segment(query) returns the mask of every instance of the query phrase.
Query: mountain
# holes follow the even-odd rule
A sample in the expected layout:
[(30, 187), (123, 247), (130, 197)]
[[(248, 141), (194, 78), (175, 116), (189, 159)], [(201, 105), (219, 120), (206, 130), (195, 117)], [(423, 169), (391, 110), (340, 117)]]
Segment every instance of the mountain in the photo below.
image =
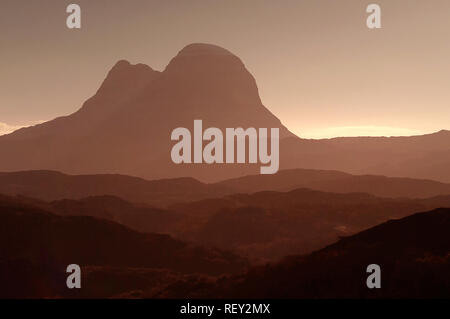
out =
[(193, 120), (202, 119), (203, 127), (234, 128), (280, 128), (280, 167), (284, 169), (301, 168), (342, 171), (354, 174), (369, 174), (437, 180), (450, 183), (450, 130), (420, 136), (402, 137), (359, 137), (318, 140), (301, 139), (294, 135), (262, 104), (255, 80), (238, 57), (227, 50), (214, 45), (197, 43), (186, 46), (170, 62), (162, 73), (142, 64), (132, 65), (124, 60), (119, 61), (111, 70), (94, 96), (87, 100), (77, 112), (31, 127), (21, 129), (8, 135), (0, 136), (0, 171), (39, 170), (55, 170), (71, 174), (90, 174), (117, 173), (155, 179), (187, 176), (210, 182), (257, 173), (261, 164), (176, 165), (171, 161), (170, 151), (175, 142), (170, 140), (171, 132), (177, 127), (185, 127), (193, 131)]
[(95, 95), (91, 98), (76, 113), (32, 127), (22, 129), (8, 135), (0, 136), (0, 171), (35, 170), (54, 170), (76, 174), (118, 173), (151, 178), (191, 176), (205, 180), (218, 179), (242, 175), (242, 172), (257, 172), (260, 165), (222, 165), (218, 166), (198, 165), (175, 165), (171, 160), (170, 151), (174, 143), (170, 138), (172, 130), (178, 127), (187, 127), (193, 132), (194, 119), (202, 119), (204, 127), (217, 127), (223, 129), (230, 127), (280, 128), (280, 137), (293, 136), (270, 111), (262, 105), (255, 80), (238, 57), (220, 47), (204, 44), (190, 44), (183, 49), (171, 61), (163, 72), (158, 72), (145, 65), (132, 65), (126, 61), (120, 61), (112, 69)]
[[(449, 299), (450, 295), (450, 234), (448, 230), (450, 226), (450, 209), (446, 208), (416, 214), (397, 220), (391, 220), (352, 236), (347, 237), (325, 248), (308, 255), (287, 257), (282, 262), (252, 268), (245, 274), (214, 281), (200, 280), (184, 280), (168, 285), (158, 293), (153, 293), (152, 297), (186, 298), (284, 298), (288, 299), (305, 298), (439, 298)], [(367, 289), (366, 280), (369, 275), (366, 271), (366, 266), (376, 263), (381, 267), (381, 289)]]
[(366, 193), (381, 197), (397, 197), (424, 198), (450, 194), (450, 184), (427, 180), (369, 175), (353, 175), (337, 171), (314, 170), (308, 169), (290, 169), (288, 170), (282, 170), (275, 174), (271, 175), (253, 175), (236, 178), (223, 181), (216, 184), (245, 193), (257, 192), (269, 190), (274, 191), (287, 191), (299, 188), (308, 188), (327, 192), (342, 193), (353, 193), (357, 192)]
[[(113, 222), (86, 216), (59, 216), (12, 198), (0, 197), (0, 276), (2, 287), (0, 294), (1, 298), (20, 297), (55, 297), (59, 294), (68, 294), (64, 273), (67, 265), (77, 263), (85, 270), (101, 270), (122, 269), (123, 273), (132, 269), (135, 274), (140, 272), (156, 273), (173, 272), (179, 274), (191, 274), (196, 273), (210, 275), (242, 271), (248, 263), (244, 259), (231, 253), (216, 249), (204, 248), (176, 240), (167, 235), (148, 233), (140, 233)], [(92, 289), (93, 282), (87, 281), (87, 290)], [(23, 286), (17, 285), (23, 282)]]

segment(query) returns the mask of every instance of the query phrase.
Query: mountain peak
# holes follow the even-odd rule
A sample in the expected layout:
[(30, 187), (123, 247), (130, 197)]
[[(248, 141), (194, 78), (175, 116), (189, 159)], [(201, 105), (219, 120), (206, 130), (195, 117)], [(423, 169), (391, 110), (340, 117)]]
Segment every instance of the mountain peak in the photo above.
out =
[(229, 51), (217, 45), (201, 43), (194, 43), (186, 46), (181, 50), (178, 53), (170, 62), (166, 69), (169, 73), (175, 70), (182, 70), (182, 72), (188, 72), (201, 69), (206, 70), (213, 71), (212, 74), (216, 74), (221, 69), (223, 70), (231, 68), (240, 72), (244, 71), (245, 67), (241, 60), (235, 55)]
[(131, 65), (131, 63), (127, 60), (124, 59), (120, 60), (114, 65), (112, 69), (119, 69), (127, 67), (130, 67)]
[(99, 92), (110, 94), (112, 94), (115, 98), (117, 94), (124, 94), (124, 90), (126, 91), (143, 87), (147, 85), (156, 78), (159, 72), (144, 64), (132, 64), (126, 60), (119, 60), (108, 73), (99, 90)]
[(105, 81), (111, 78), (118, 77), (127, 77), (137, 75), (146, 75), (154, 73), (158, 73), (150, 67), (148, 65), (139, 63), (134, 65), (129, 62), (130, 61), (124, 60), (119, 60), (112, 68), (109, 72), (107, 76)]
[(180, 52), (179, 50), (178, 56), (192, 56), (213, 55), (224, 55), (235, 56), (231, 52), (219, 46), (211, 44), (201, 43), (195, 43), (185, 46)]
[(145, 64), (140, 63), (136, 64), (131, 64), (128, 60), (122, 59), (121, 59), (112, 67), (109, 73), (122, 72), (128, 72), (132, 71), (137, 72), (139, 71), (144, 72), (158, 72), (156, 71), (155, 71), (149, 66)]

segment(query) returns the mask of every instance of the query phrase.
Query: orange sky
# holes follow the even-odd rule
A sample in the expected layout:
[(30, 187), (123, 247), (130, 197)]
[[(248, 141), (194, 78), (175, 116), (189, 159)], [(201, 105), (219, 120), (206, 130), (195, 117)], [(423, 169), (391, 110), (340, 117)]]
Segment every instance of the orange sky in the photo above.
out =
[[(225, 47), (240, 57), (257, 80), (263, 103), (292, 131), (304, 137), (324, 137), (346, 135), (408, 135), (449, 129), (450, 102), (450, 2), (446, 0), (373, 1), (381, 5), (383, 30), (369, 30), (365, 25), (367, 1), (351, 0), (282, 0), (210, 1), (149, 0), (115, 1), (111, 0), (79, 1), (42, 0), (38, 1), (2, 0), (0, 6), (0, 71), (0, 134), (10, 128), (50, 119), (73, 112), (96, 91), (109, 69), (120, 59), (127, 59), (134, 63), (143, 62), (160, 71), (185, 44), (196, 42), (212, 43)], [(80, 4), (83, 18), (81, 31), (67, 30), (65, 7), (72, 2)]]

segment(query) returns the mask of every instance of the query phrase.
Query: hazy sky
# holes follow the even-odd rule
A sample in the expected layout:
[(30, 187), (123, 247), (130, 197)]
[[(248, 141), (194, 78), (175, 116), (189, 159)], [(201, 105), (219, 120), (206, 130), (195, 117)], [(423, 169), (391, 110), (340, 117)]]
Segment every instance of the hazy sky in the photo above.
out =
[[(127, 0), (0, 0), (0, 131), (72, 113), (89, 97), (93, 95), (109, 70), (120, 59), (126, 59), (133, 63), (143, 63), (162, 71), (172, 57), (187, 44), (195, 42), (213, 43), (225, 47), (240, 57), (257, 80), (263, 103), (290, 129), (301, 136), (366, 135), (399, 135), (429, 132), (450, 128), (450, 0), (444, 0), (338, 0), (225, 0)], [(82, 7), (82, 29), (74, 31), (66, 28), (66, 5), (76, 3)], [(366, 6), (377, 2), (382, 8), (382, 30), (369, 30), (366, 26)]]

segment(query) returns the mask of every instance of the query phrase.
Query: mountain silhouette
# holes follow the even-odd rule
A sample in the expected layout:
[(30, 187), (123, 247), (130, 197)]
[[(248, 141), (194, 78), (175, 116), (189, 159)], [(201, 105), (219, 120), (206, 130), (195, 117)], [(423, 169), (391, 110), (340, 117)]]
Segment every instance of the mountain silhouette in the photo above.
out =
[(203, 44), (191, 44), (182, 49), (171, 61), (163, 72), (158, 72), (145, 65), (132, 65), (125, 61), (118, 62), (109, 73), (97, 93), (85, 103), (80, 110), (71, 115), (53, 120), (33, 127), (21, 129), (9, 135), (0, 137), (1, 160), (0, 170), (5, 171), (29, 169), (48, 169), (71, 173), (119, 173), (150, 178), (161, 178), (179, 176), (194, 176), (202, 179), (238, 176), (245, 172), (257, 172), (258, 166), (238, 165), (222, 165), (218, 168), (205, 165), (174, 165), (169, 154), (174, 143), (170, 140), (171, 131), (178, 127), (185, 127), (193, 131), (193, 121), (201, 118), (204, 127), (217, 127), (223, 129), (230, 127), (280, 128), (280, 137), (293, 136), (270, 111), (262, 105), (255, 80), (238, 57), (218, 46)]
[(280, 168), (302, 168), (343, 171), (355, 174), (371, 174), (429, 179), (450, 183), (450, 131), (445, 131), (421, 136), (407, 137), (378, 138), (364, 137), (317, 140), (301, 139), (291, 133), (261, 102), (256, 82), (239, 58), (227, 50), (214, 45), (197, 43), (186, 46), (170, 62), (162, 73), (142, 64), (132, 65), (124, 60), (119, 61), (111, 70), (94, 96), (87, 100), (77, 112), (31, 127), (21, 129), (8, 135), (0, 136), (0, 171), (37, 170), (55, 170), (72, 174), (88, 174), (117, 173), (153, 179), (188, 176), (209, 182), (258, 173), (259, 164), (176, 165), (171, 162), (170, 151), (174, 143), (170, 139), (171, 131), (178, 127), (186, 127), (192, 131), (194, 119), (202, 119), (204, 127), (233, 128), (280, 128)]

